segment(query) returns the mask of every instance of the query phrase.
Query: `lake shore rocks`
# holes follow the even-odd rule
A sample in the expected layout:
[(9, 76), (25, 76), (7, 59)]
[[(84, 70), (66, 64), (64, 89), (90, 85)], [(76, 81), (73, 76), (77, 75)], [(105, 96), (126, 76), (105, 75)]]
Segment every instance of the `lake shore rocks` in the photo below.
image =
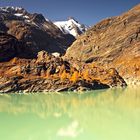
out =
[[(118, 87), (116, 86), (125, 87), (126, 83), (123, 79), (118, 73), (115, 69), (105, 69), (94, 64), (86, 64), (76, 63), (78, 62), (73, 63), (69, 62), (61, 57), (57, 57), (44, 51), (42, 51), (38, 53), (37, 59), (23, 59), (15, 57), (9, 61), (0, 63), (0, 92), (2, 93), (23, 92), (52, 92), (57, 91), (55, 92), (70, 91), (82, 91), (89, 90), (104, 89), (112, 87)], [(84, 65), (81, 68), (80, 65)]]

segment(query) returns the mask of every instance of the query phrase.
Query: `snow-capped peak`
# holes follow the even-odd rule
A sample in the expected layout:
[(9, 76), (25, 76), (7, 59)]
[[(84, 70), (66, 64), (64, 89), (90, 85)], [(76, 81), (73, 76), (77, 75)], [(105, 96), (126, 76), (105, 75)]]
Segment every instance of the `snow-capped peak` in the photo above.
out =
[(5, 7), (0, 7), (0, 12), (5, 13), (7, 13), (15, 16), (20, 17), (27, 19), (30, 18), (28, 16), (29, 14), (24, 8), (20, 7), (15, 7), (11, 6), (13, 7), (7, 6)]
[(0, 7), (0, 11), (11, 13), (14, 13), (21, 12), (19, 13), (23, 12), (27, 12), (24, 8), (20, 7), (7, 6), (5, 7)]
[(62, 31), (62, 32), (66, 34), (70, 34), (74, 36), (75, 37), (76, 37), (83, 33), (87, 30), (88, 27), (82, 24), (81, 24), (73, 18), (68, 18), (68, 20), (66, 21), (57, 21), (53, 23)]
[(5, 7), (0, 7), (0, 13), (4, 14), (8, 14), (13, 16), (14, 19), (21, 19), (25, 21), (26, 22), (30, 23), (35, 21), (36, 22), (35, 20), (41, 20), (42, 17), (42, 21), (48, 21), (49, 23), (49, 20), (44, 18), (43, 15), (35, 13), (33, 14), (27, 12), (24, 8), (20, 7), (7, 6)]

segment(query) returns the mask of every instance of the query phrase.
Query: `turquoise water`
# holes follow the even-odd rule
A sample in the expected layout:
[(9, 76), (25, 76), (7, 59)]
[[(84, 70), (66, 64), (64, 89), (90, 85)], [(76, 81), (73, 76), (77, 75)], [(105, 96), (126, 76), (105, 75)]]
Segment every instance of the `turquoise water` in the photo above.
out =
[(55, 94), (57, 93), (45, 94), (19, 94), (21, 95), (14, 94), (4, 95), (0, 95), (0, 140), (75, 140), (136, 140), (140, 140), (140, 88), (127, 88), (125, 89), (115, 89), (101, 90), (89, 92), (81, 93), (63, 93)]

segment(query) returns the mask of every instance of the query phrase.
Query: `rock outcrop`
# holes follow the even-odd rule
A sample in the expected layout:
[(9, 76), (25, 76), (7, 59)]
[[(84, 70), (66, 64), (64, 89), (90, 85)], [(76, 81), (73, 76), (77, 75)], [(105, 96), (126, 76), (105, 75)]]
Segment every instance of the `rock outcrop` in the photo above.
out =
[(86, 63), (90, 63), (95, 62), (105, 67), (112, 67), (116, 68), (123, 77), (129, 82), (133, 79), (137, 79), (140, 83), (140, 5), (137, 5), (137, 6), (125, 13), (119, 16), (110, 18), (104, 20), (92, 27), (76, 40), (72, 45), (67, 51), (65, 57), (66, 58), (70, 60), (71, 59), (78, 60)]
[(24, 59), (14, 58), (10, 61), (8, 62), (0, 63), (0, 92), (4, 93), (15, 92), (39, 92), (56, 91), (60, 92), (61, 91), (83, 91), (88, 90), (103, 89), (111, 87), (117, 87), (115, 86), (125, 87), (126, 85), (125, 81), (123, 79), (117, 72), (114, 68), (109, 70), (99, 67), (95, 65), (84, 65), (79, 69), (70, 64), (69, 62), (64, 60), (60, 57), (56, 57), (44, 51), (42, 51), (38, 53), (38, 58), (36, 59)]

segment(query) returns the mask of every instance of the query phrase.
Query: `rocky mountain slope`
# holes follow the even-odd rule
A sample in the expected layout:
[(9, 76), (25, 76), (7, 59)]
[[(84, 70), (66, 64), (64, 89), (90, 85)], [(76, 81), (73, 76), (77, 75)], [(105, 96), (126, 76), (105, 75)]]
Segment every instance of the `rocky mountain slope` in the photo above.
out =
[(125, 13), (119, 16), (106, 19), (100, 22), (94, 26), (92, 27), (77, 39), (67, 51), (65, 57), (66, 58), (70, 60), (72, 59), (81, 61), (86, 63), (90, 63), (95, 62), (105, 67), (113, 67), (117, 69), (120, 73), (126, 80), (129, 83), (130, 80), (132, 84), (133, 79), (136, 82), (140, 81), (140, 5), (137, 5), (137, 6)]
[(75, 37), (77, 37), (85, 32), (89, 27), (84, 25), (85, 24), (81, 24), (73, 18), (71, 17), (66, 21), (57, 21), (53, 23), (65, 34), (70, 34), (74, 36)]
[(4, 33), (1, 33), (0, 31), (0, 62), (1, 62), (12, 59), (12, 58), (17, 56), (20, 57), (24, 57), (25, 55), (28, 56), (26, 55), (30, 56), (30, 52), (28, 52), (28, 48), (24, 46), (26, 45), (24, 44), (20, 41), (15, 38), (14, 36)]
[[(44, 18), (45, 17), (41, 14), (37, 14), (37, 13), (32, 14), (26, 11), (25, 9), (17, 7), (1, 7), (0, 10), (0, 32), (5, 33), (11, 35), (16, 38), (24, 44), (25, 48), (28, 48), (26, 53), (25, 54), (30, 52), (30, 56), (31, 58), (37, 55), (38, 52), (42, 50), (45, 50), (51, 53), (54, 52), (64, 53), (67, 48), (75, 39), (72, 35), (68, 34), (65, 34), (56, 26), (50, 21)], [(26, 55), (26, 57), (29, 57), (29, 55)]]

